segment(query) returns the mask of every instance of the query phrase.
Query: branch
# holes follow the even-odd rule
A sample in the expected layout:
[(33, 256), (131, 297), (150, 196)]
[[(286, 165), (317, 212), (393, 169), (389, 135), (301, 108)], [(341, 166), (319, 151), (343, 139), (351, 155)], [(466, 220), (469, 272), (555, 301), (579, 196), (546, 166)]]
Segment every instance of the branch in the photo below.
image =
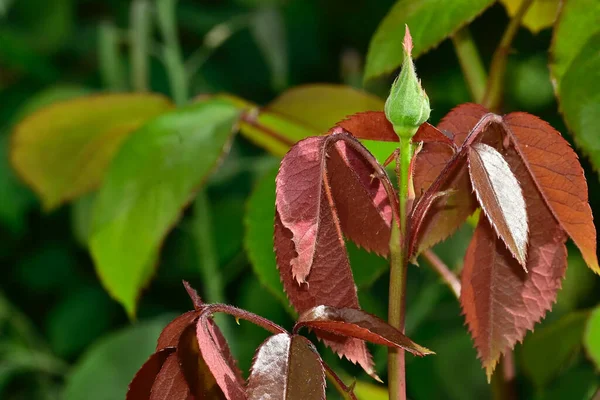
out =
[(351, 387), (347, 387), (335, 372), (324, 362), (322, 362), (326, 376), (344, 400), (358, 400), (353, 392), (353, 384)]
[(502, 38), (493, 56), (490, 69), (490, 73), (485, 93), (482, 104), (490, 110), (496, 112), (499, 108), (502, 101), (507, 60), (511, 44), (521, 24), (523, 18), (534, 0), (523, 0), (516, 14), (512, 17)]
[(452, 40), (466, 82), (472, 99), (479, 104), (483, 99), (486, 88), (487, 74), (476, 46), (467, 25), (452, 35)]
[(460, 298), (461, 284), (458, 278), (445, 264), (432, 250), (427, 250), (422, 253), (422, 255), (433, 268), (441, 277), (444, 282), (448, 285), (458, 300)]

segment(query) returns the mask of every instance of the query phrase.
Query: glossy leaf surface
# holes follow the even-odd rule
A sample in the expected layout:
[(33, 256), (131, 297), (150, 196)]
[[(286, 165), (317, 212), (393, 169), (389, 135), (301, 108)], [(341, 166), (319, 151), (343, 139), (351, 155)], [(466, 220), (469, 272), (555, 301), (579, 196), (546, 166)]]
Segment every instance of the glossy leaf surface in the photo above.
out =
[(402, 333), (379, 318), (361, 310), (349, 308), (338, 308), (327, 306), (317, 306), (306, 311), (300, 315), (296, 325), (299, 327), (305, 326), (312, 329), (316, 329), (340, 335), (362, 339), (369, 342), (390, 347), (394, 347), (401, 348), (416, 355), (422, 356), (433, 353), (431, 351), (415, 343)]
[(239, 115), (238, 108), (222, 100), (210, 100), (180, 109), (157, 118), (132, 135), (124, 145), (109, 169), (106, 180), (95, 204), (90, 247), (101, 281), (114, 298), (120, 302), (131, 316), (135, 313), (137, 299), (141, 290), (147, 283), (154, 269), (155, 258), (160, 244), (170, 228), (179, 219), (182, 209), (191, 199), (196, 189), (201, 185), (225, 149), (232, 135), (234, 125)]
[(525, 204), (520, 185), (507, 163), (499, 152), (492, 147), (482, 143), (478, 143), (470, 147), (468, 157), (471, 182), (481, 207), (484, 211), (494, 229), (520, 264), (525, 268), (528, 240), (528, 219)]
[(281, 333), (270, 337), (259, 348), (255, 356), (248, 381), (247, 390), (249, 400), (267, 399), (280, 400), (325, 400), (325, 376), (320, 356), (312, 343), (302, 336)]
[(151, 355), (149, 359), (144, 363), (131, 382), (126, 396), (126, 400), (144, 400), (149, 399), (154, 381), (167, 359), (176, 350), (173, 348), (165, 348)]
[(180, 368), (179, 361), (176, 354), (170, 354), (157, 375), (151, 388), (149, 400), (187, 400), (190, 395), (190, 390), (183, 374)]
[(462, 287), (460, 300), (471, 335), (489, 379), (501, 354), (513, 347), (517, 341), (521, 341), (528, 330), (532, 329), (551, 307), (554, 302), (566, 269), (566, 235), (554, 218), (543, 200), (525, 166), (519, 159), (513, 149), (504, 155), (521, 185), (527, 207), (530, 227), (529, 252), (526, 265), (527, 273), (499, 239), (487, 220), (481, 217), (466, 254), (462, 278)]
[(20, 175), (34, 190), (41, 198), (45, 209), (50, 210), (65, 202), (96, 188), (104, 176), (109, 164), (126, 137), (149, 120), (169, 110), (172, 106), (171, 102), (163, 96), (148, 94), (104, 94), (63, 101), (41, 109), (32, 114), (19, 123), (15, 129), (12, 140), (11, 159), (13, 165)]

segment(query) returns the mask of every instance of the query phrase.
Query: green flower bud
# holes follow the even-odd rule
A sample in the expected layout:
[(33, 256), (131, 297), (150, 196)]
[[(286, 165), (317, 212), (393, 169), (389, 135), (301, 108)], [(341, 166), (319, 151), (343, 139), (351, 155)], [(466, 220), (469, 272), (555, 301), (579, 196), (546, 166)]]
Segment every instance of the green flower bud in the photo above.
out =
[(428, 97), (423, 89), (415, 71), (415, 67), (411, 57), (412, 45), (412, 39), (407, 25), (404, 40), (404, 59), (400, 73), (394, 82), (392, 86), (384, 108), (386, 117), (392, 124), (396, 133), (402, 138), (412, 138), (421, 124), (427, 121), (430, 115), (430, 106)]

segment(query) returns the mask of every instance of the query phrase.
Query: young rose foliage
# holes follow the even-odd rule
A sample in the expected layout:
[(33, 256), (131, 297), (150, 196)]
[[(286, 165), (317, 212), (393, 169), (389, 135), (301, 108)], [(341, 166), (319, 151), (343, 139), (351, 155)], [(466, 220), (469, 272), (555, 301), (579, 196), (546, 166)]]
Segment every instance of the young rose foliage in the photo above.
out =
[[(231, 306), (218, 304), (204, 304), (196, 292), (184, 281), (185, 286), (194, 304), (195, 310), (183, 314), (167, 325), (159, 337), (155, 352), (140, 369), (130, 383), (126, 400), (198, 400), (202, 399), (255, 400), (267, 398), (275, 400), (325, 400), (325, 368), (347, 393), (349, 397), (355, 399), (354, 395), (322, 360), (313, 344), (307, 339), (296, 333), (303, 327), (317, 329), (342, 337), (356, 338), (391, 347), (400, 348), (420, 356), (431, 354), (429, 350), (413, 342), (397, 330), (373, 315), (354, 309), (321, 306), (307, 310), (290, 333), (281, 327), (259, 316)], [(257, 350), (248, 380), (244, 380), (224, 337), (212, 319), (213, 312), (224, 312), (256, 324), (273, 333)]]
[[(436, 128), (426, 123), (420, 127), (412, 142), (422, 144), (411, 164), (415, 198), (410, 214), (407, 240), (410, 259), (449, 236), (480, 206), (483, 212), (467, 252), (462, 277), (461, 305), (476, 348), (489, 377), (502, 353), (513, 347), (550, 309), (560, 288), (566, 266), (566, 240), (569, 236), (579, 248), (590, 269), (600, 274), (596, 252), (596, 234), (587, 195), (587, 185), (576, 154), (556, 130), (533, 115), (517, 112), (502, 116), (489, 113), (483, 106), (464, 103), (450, 112)], [(369, 153), (357, 144), (356, 139), (399, 141), (383, 112), (366, 112), (353, 115), (338, 123), (329, 136), (310, 138), (298, 143), (282, 161), (277, 183), (275, 246), (280, 274), (291, 303), (300, 313), (318, 304), (359, 309), (356, 292), (344, 247), (344, 237), (383, 255), (389, 238), (390, 216), (396, 211), (395, 195), (384, 172)], [(355, 358), (368, 372), (371, 365), (362, 343), (338, 341), (332, 347), (342, 355)], [(325, 332), (317, 331), (318, 336), (329, 339)]]

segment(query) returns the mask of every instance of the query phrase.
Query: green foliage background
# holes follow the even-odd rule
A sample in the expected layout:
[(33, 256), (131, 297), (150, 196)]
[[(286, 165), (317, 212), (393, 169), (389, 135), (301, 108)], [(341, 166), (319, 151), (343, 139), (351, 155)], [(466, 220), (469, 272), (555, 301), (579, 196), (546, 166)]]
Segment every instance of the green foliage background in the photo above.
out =
[[(0, 399), (123, 399), (129, 379), (152, 351), (159, 331), (173, 316), (192, 308), (180, 280), (189, 280), (207, 300), (228, 302), (291, 328), (293, 314), (281, 292), (270, 244), (276, 156), (282, 151), (237, 135), (217, 169), (197, 182), (185, 178), (209, 171), (213, 161), (193, 148), (184, 154), (161, 139), (164, 132), (181, 130), (181, 115), (186, 114), (185, 126), (202, 127), (203, 111), (193, 108), (174, 111), (148, 130), (151, 139), (174, 158), (188, 160), (174, 169), (181, 183), (165, 172), (164, 185), (155, 189), (178, 204), (177, 212), (152, 221), (132, 219), (142, 237), (151, 236), (151, 224), (170, 226), (184, 205), (189, 204), (160, 247), (160, 254), (147, 256), (158, 265), (155, 273), (140, 297), (134, 321), (101, 285), (87, 244), (93, 220), (111, 213), (111, 188), (100, 195), (104, 210), (93, 215), (96, 191), (45, 213), (37, 196), (17, 177), (9, 162), (12, 129), (28, 114), (46, 105), (88, 93), (128, 90), (140, 76), (136, 59), (129, 56), (129, 48), (145, 25), (131, 17), (129, 0), (0, 0)], [(419, 1), (368, 0), (180, 0), (175, 11), (182, 56), (193, 61), (188, 96), (226, 92), (263, 106), (291, 87), (312, 83), (346, 84), (385, 98), (392, 76), (379, 77), (362, 84), (369, 44), (381, 21), (393, 27), (393, 15)], [(548, 28), (534, 34), (522, 27), (517, 36), (509, 60), (504, 110), (526, 110), (548, 121), (578, 148), (588, 181), (590, 202), (597, 221), (600, 215), (600, 187), (596, 168), (600, 165), (599, 96), (598, 33), (574, 34), (573, 41), (589, 42), (570, 67), (560, 60), (552, 69), (554, 89), (547, 61), (553, 31)], [(589, 271), (575, 248), (570, 246), (568, 274), (553, 311), (515, 350), (519, 399), (588, 399), (600, 384), (600, 309), (600, 280)], [(423, 261), (421, 267), (409, 269), (407, 332), (412, 339), (438, 353), (424, 359), (408, 358), (408, 394), (412, 399), (480, 399), (492, 397), (454, 297)], [(466, 7), (469, 21), (493, 1), (460, 0), (460, 5), (436, 1), (449, 12), (416, 12), (410, 26), (424, 38), (416, 60), (417, 70), (430, 99), (434, 124), (454, 106), (471, 100), (450, 39), (423, 53), (447, 35), (418, 30), (430, 18), (443, 18), (441, 26), (452, 26), (454, 18), (462, 18), (453, 7)], [(369, 311), (385, 317), (388, 286), (385, 261), (351, 247), (350, 252), (362, 306)], [(470, 30), (487, 66), (509, 18), (502, 4), (495, 3), (473, 22)], [(220, 321), (243, 370), (247, 371), (255, 349), (266, 337), (260, 328), (224, 319)], [(175, 98), (160, 46), (155, 24), (146, 45), (150, 54), (146, 85), (153, 92)], [(358, 376), (357, 394), (365, 399), (384, 398), (382, 388), (365, 383), (368, 378), (353, 366), (324, 349), (323, 358), (346, 376)], [(466, 225), (447, 242), (437, 246), (437, 253), (450, 267), (459, 268), (472, 228)], [(107, 185), (140, 172), (134, 137), (111, 168), (123, 172)], [(382, 58), (365, 69), (370, 77), (394, 70), (393, 60)], [(117, 62), (111, 62), (107, 41), (114, 35), (121, 37)], [(373, 348), (379, 374), (385, 378), (385, 348)], [(204, 186), (199, 198), (188, 198), (184, 186)], [(579, 137), (571, 136), (560, 113), (555, 93), (559, 94), (568, 125)], [(235, 118), (236, 110), (211, 110), (227, 119)], [(585, 10), (600, 21), (600, 14), (592, 0)], [(327, 129), (329, 115), (317, 115), (319, 129)], [(92, 252), (96, 257), (103, 245), (92, 241)], [(146, 173), (159, 163), (148, 156)], [(229, 140), (226, 133), (219, 135), (219, 148)], [(379, 33), (372, 42), (385, 41), (385, 32)], [(558, 54), (570, 44), (558, 41)], [(596, 85), (579, 84), (585, 77)], [(203, 128), (198, 128), (198, 141), (202, 142)], [(147, 240), (160, 243), (161, 235)], [(125, 258), (130, 247), (121, 248)]]

